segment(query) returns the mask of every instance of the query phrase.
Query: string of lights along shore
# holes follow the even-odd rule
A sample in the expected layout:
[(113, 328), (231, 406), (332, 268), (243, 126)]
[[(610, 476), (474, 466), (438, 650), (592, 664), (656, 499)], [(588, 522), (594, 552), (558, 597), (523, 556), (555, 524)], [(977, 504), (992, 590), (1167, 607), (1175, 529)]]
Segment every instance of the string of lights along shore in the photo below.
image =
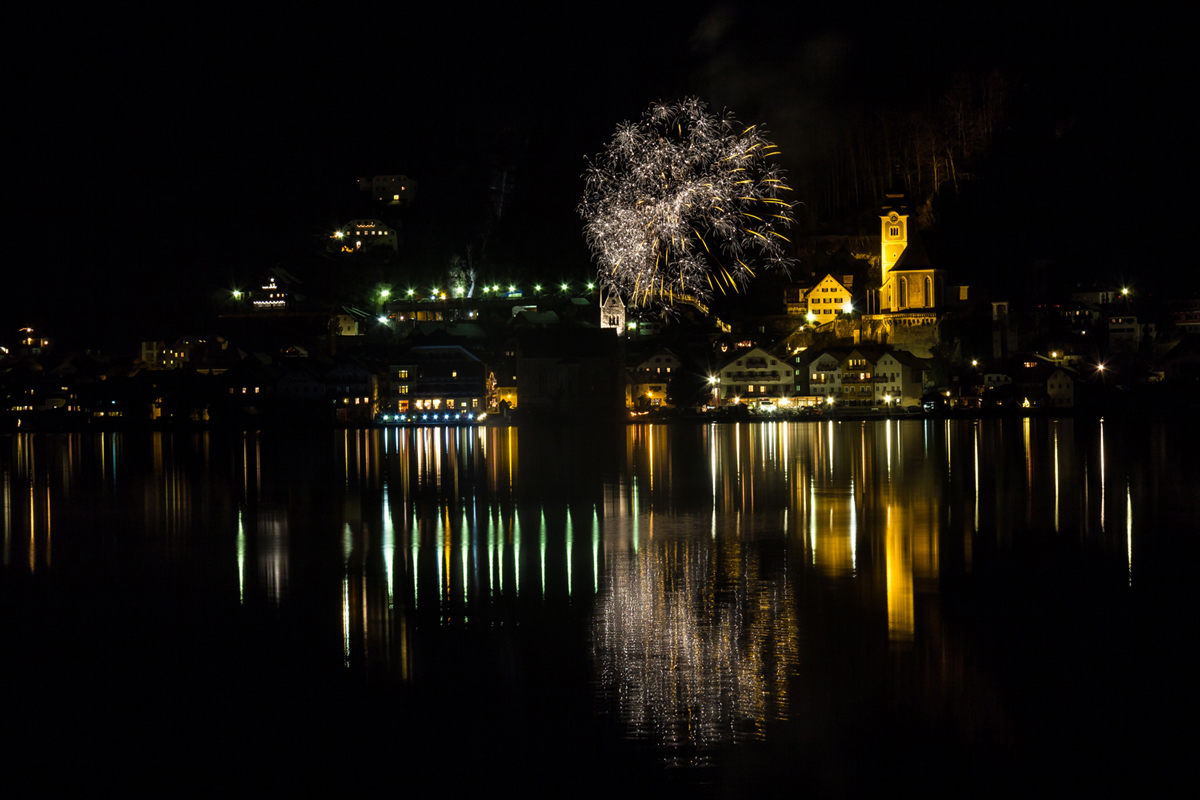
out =
[(577, 211), (585, 221), (585, 237), (597, 262), (599, 284), (605, 291), (620, 293), (633, 307), (669, 307), (675, 304), (705, 302), (715, 294), (740, 291), (755, 274), (755, 268), (788, 268), (783, 232), (794, 223), (783, 171), (773, 162), (779, 151), (758, 125), (741, 125), (728, 111), (716, 116), (696, 97), (673, 104), (652, 103), (638, 122), (620, 124), (604, 152), (589, 162), (585, 175), (586, 191)]

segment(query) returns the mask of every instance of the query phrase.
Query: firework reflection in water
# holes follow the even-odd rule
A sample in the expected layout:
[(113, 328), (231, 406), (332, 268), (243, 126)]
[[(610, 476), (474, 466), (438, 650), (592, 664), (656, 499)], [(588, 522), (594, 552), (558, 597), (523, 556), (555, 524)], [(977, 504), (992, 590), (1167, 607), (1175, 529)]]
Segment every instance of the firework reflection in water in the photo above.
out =
[(716, 747), (730, 742), (761, 738), (767, 721), (788, 718), (788, 679), (798, 663), (798, 630), (794, 600), (783, 568), (769, 576), (753, 550), (743, 550), (742, 542), (728, 542), (718, 555), (718, 544), (706, 538), (668, 540), (656, 537), (635, 551), (620, 549), (609, 554), (606, 585), (599, 596), (593, 631), (594, 661), (602, 700), (617, 710), (634, 738), (650, 740), (664, 747), (667, 762), (679, 765), (707, 763)]

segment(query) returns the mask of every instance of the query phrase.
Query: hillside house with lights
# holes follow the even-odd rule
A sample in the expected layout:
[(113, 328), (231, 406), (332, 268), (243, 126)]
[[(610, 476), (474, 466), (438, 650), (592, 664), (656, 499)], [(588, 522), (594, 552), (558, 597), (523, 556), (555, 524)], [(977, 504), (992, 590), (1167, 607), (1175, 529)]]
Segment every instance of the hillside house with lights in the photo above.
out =
[(361, 178), (357, 181), (359, 190), (362, 194), (370, 196), (375, 202), (387, 205), (406, 206), (411, 205), (416, 189), (416, 182), (403, 175), (379, 175), (372, 178)]
[(290, 297), (289, 293), (277, 284), (275, 276), (271, 276), (261, 288), (251, 292), (251, 300), (254, 309), (258, 311), (289, 311)]
[(788, 316), (804, 318), (808, 324), (820, 325), (835, 319), (840, 315), (853, 310), (851, 305), (853, 280), (853, 275), (837, 276), (828, 274), (813, 286), (796, 286), (785, 289), (786, 312)]
[(348, 222), (330, 235), (330, 241), (327, 247), (328, 251), (349, 254), (359, 253), (376, 248), (390, 249), (393, 253), (398, 252), (398, 239), (396, 230), (379, 219), (356, 219)]

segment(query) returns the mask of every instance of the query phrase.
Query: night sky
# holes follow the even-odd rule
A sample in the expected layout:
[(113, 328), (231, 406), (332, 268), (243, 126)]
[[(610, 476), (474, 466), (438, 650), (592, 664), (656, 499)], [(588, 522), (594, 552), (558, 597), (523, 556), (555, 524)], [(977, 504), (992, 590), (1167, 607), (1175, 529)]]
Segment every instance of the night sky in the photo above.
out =
[(919, 109), (934, 103), (956, 74), (979, 76), (1000, 69), (1012, 84), (990, 180), (989, 216), (1017, 207), (1041, 225), (1010, 256), (1022, 263), (1072, 252), (1100, 278), (1121, 278), (1161, 292), (1178, 279), (1195, 292), (1195, 270), (1185, 266), (1192, 196), (1190, 45), (1195, 16), (1168, 18), (1093, 5), (1083, 16), (1039, 6), (1005, 9), (971, 4), (795, 5), (696, 3), (638, 6), (554, 4), (543, 10), (474, 12), (463, 5), (392, 3), (380, 9), (343, 5), (322, 9), (163, 4), (127, 9), (66, 5), (30, 8), (7, 23), (4, 205), (8, 250), (0, 312), (0, 340), (24, 323), (43, 326), (50, 335), (100, 342), (115, 328), (139, 338), (174, 337), (212, 317), (218, 289), (257, 282), (269, 267), (313, 264), (323, 235), (352, 216), (356, 178), (401, 172), (419, 182), (409, 256), (439, 260), (470, 242), (487, 201), (489, 170), (508, 166), (515, 186), (486, 253), (493, 268), (515, 277), (583, 277), (590, 265), (576, 212), (585, 157), (599, 153), (619, 121), (637, 118), (650, 102), (694, 95), (747, 121), (764, 123), (781, 147), (801, 202), (830, 143), (879, 110)]

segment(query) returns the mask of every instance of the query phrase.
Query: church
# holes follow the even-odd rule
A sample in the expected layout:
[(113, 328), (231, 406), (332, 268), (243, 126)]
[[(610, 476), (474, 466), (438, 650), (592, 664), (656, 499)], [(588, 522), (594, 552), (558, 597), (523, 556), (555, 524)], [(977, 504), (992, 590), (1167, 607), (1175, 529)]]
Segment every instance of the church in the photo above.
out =
[(870, 303), (870, 309), (875, 311), (872, 317), (891, 322), (893, 326), (916, 326), (936, 324), (938, 315), (944, 308), (945, 286), (945, 271), (933, 267), (915, 231), (910, 232), (910, 218), (906, 195), (900, 192), (886, 193), (881, 210), (881, 276), (880, 285)]

